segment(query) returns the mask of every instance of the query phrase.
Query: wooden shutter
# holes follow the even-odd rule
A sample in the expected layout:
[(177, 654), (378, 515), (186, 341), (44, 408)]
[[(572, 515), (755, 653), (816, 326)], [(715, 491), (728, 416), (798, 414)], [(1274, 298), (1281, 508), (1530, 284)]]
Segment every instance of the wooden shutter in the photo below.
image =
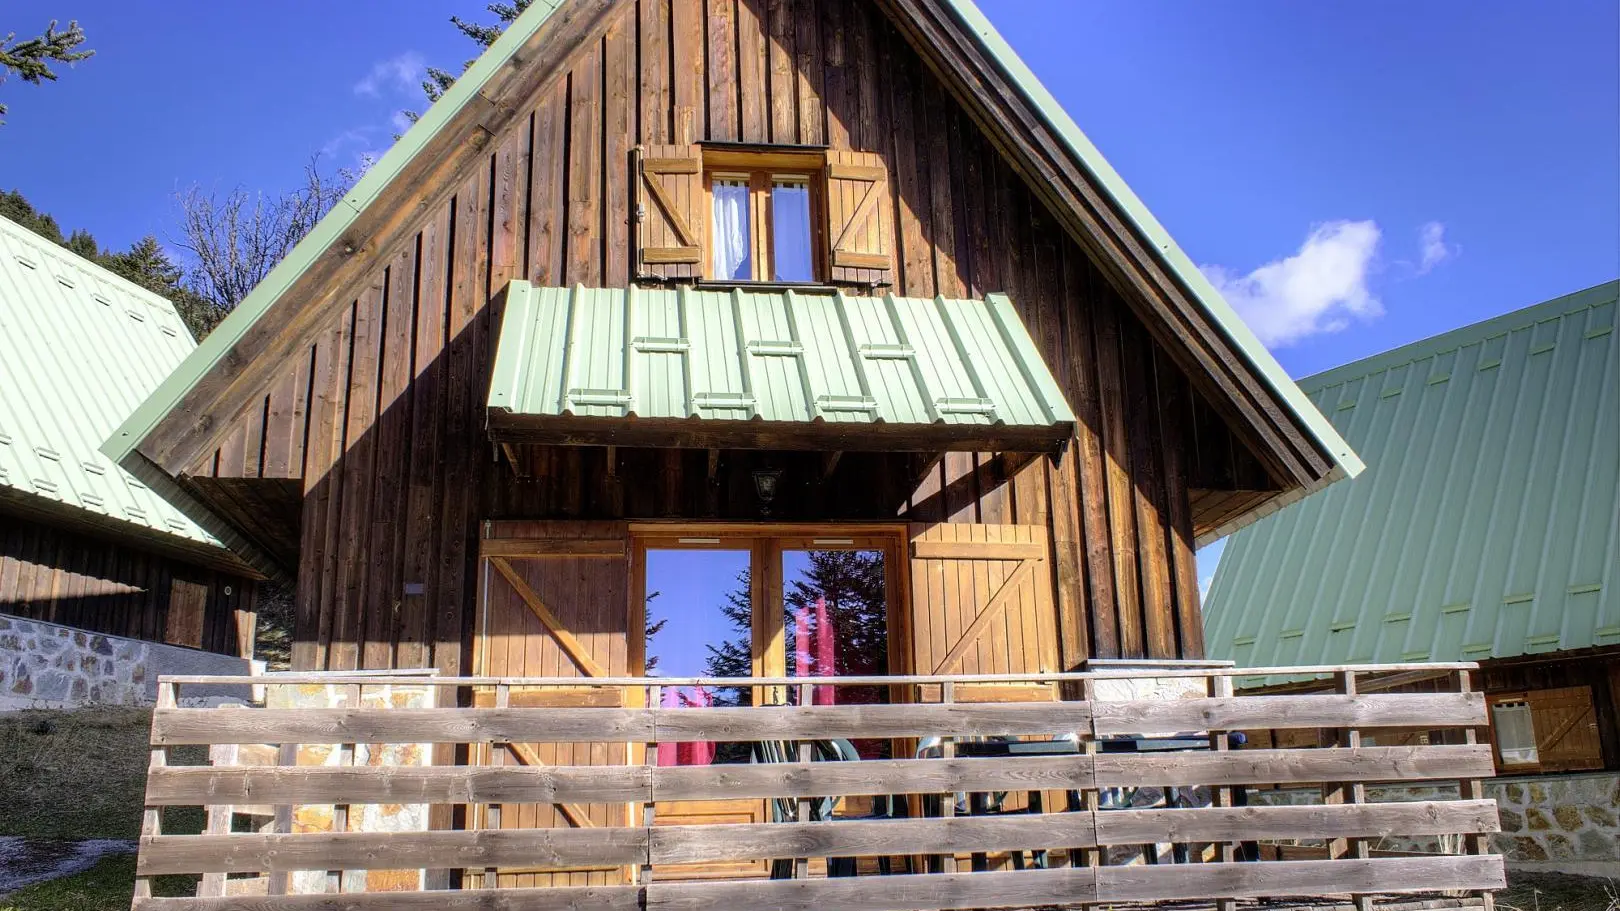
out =
[(827, 155), (826, 186), (827, 237), (830, 245), (830, 264), (834, 281), (870, 284), (882, 284), (891, 282), (893, 217), (886, 169), (882, 160), (875, 152), (829, 151)]
[(644, 277), (671, 279), (696, 279), (702, 276), (707, 194), (703, 182), (703, 161), (701, 149), (696, 145), (655, 145), (637, 149), (636, 229), (638, 274)]
[(1540, 768), (1544, 771), (1568, 771), (1603, 768), (1603, 763), (1595, 710), (1590, 686), (1574, 686), (1527, 692), (1524, 696), (1531, 708)]
[[(623, 523), (506, 521), (490, 523), (480, 551), (481, 598), (475, 625), (473, 673), (479, 676), (575, 677), (628, 676), (631, 667), (628, 534)], [(482, 811), (481, 827), (504, 829), (623, 826), (629, 818), (625, 805), (583, 804), (508, 804)], [(626, 744), (508, 743), (481, 747), (475, 763), (494, 766), (552, 766), (624, 765), (630, 759)], [(620, 689), (511, 687), (506, 700), (509, 706), (610, 706), (624, 703)], [(503, 868), (497, 871), (499, 885), (614, 884), (624, 881), (621, 868), (605, 865), (566, 872)], [(493, 687), (478, 687), (473, 704), (482, 707), (496, 706), (500, 697)]]
[(209, 590), (205, 585), (174, 578), (172, 582), (166, 620), (164, 642), (201, 649), (203, 642), (204, 623)]
[[(987, 674), (1058, 670), (1057, 635), (1045, 527), (1022, 525), (941, 524), (912, 526), (910, 546), (911, 649), (913, 670), (919, 674)], [(1054, 698), (1049, 686), (960, 685), (955, 690), (958, 701)]]

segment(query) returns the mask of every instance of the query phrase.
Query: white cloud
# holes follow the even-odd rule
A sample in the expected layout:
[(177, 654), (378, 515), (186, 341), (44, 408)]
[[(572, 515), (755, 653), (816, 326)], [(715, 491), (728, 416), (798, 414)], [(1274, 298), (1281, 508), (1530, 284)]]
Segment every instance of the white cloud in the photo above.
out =
[(1284, 347), (1313, 335), (1341, 331), (1349, 326), (1352, 319), (1371, 320), (1383, 314), (1382, 304), (1368, 288), (1368, 279), (1377, 254), (1381, 233), (1375, 221), (1337, 221), (1316, 226), (1294, 255), (1268, 263), (1242, 276), (1219, 266), (1202, 266), (1205, 274), (1268, 347)]
[(375, 63), (368, 74), (353, 86), (353, 90), (356, 95), (367, 97), (380, 97), (386, 89), (405, 95), (419, 90), (425, 72), (423, 56), (413, 51), (408, 51), (395, 57)]
[(1445, 226), (1439, 221), (1430, 221), (1421, 226), (1419, 233), (1420, 253), (1421, 257), (1416, 274), (1425, 274), (1439, 264), (1455, 255), (1460, 250), (1456, 246), (1447, 244), (1444, 237)]

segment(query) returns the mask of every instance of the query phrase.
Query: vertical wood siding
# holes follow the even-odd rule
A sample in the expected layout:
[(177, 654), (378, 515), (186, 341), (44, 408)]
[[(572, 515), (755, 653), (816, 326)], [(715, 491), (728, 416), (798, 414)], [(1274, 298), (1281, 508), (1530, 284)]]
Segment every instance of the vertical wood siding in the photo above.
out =
[(1054, 593), (1066, 667), (1087, 656), (1195, 657), (1202, 651), (1192, 556), (1193, 491), (1210, 479), (1238, 481), (1241, 454), (1114, 290), (877, 10), (855, 0), (640, 0), (601, 40), (576, 50), (569, 69), (510, 131), (489, 141), (486, 165), (441, 208), (424, 214), (416, 247), (379, 269), (371, 284), (258, 404), (239, 416), (229, 442), (192, 474), (304, 480), (297, 666), (341, 668), (431, 664), (451, 673), (462, 669), (473, 598), (470, 543), (481, 518), (727, 517), (723, 503), (749, 504), (746, 453), (727, 457), (733, 470), (712, 489), (705, 453), (618, 451), (612, 465), (601, 448), (519, 452), (526, 478), (500, 463), (483, 432), (483, 397), (497, 293), (513, 277), (547, 285), (628, 286), (632, 146), (717, 139), (811, 144), (878, 153), (888, 169), (896, 291), (909, 296), (1011, 294), (1081, 420), (1075, 439), (1062, 458), (1019, 459), (950, 452), (925, 471), (909, 457), (848, 456), (839, 470), (865, 487), (819, 498), (827, 519), (863, 517), (877, 485), (899, 486), (907, 520), (1045, 526), (1054, 545)]
[(9, 515), (0, 515), (0, 613), (129, 638), (186, 645), (224, 654), (238, 654), (236, 611), (254, 611), (255, 583), (250, 580)]

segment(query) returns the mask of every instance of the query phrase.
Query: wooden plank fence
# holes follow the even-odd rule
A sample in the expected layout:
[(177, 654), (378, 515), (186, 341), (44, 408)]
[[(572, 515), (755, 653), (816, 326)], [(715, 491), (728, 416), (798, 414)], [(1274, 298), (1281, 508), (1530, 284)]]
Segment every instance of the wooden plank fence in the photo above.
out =
[[(219, 678), (164, 678), (152, 726), (152, 754), (134, 908), (144, 911), (347, 908), (530, 909), (840, 908), (898, 911), (1172, 901), (1343, 897), (1366, 909), (1380, 896), (1441, 892), (1481, 907), (1504, 882), (1502, 858), (1486, 853), (1486, 835), (1499, 830), (1496, 807), (1472, 784), (1493, 774), (1490, 748), (1461, 735), (1487, 723), (1483, 697), (1467, 690), (1467, 666), (1457, 666), (1455, 692), (1355, 695), (1356, 668), (1338, 668), (1340, 694), (1231, 696), (1228, 670), (1174, 673), (1209, 678), (1207, 699), (958, 704), (950, 701), (956, 684), (988, 676), (882, 678), (894, 686), (930, 687), (944, 698), (937, 704), (784, 706), (695, 710), (623, 707), (510, 707), (511, 687), (580, 686), (579, 680), (308, 676), (331, 687), (433, 686), (473, 708), (209, 709), (180, 707), (179, 688), (189, 683), (244, 682)], [(836, 762), (800, 762), (660, 767), (632, 749), (630, 764), (609, 766), (173, 765), (171, 746), (252, 744), (286, 757), (305, 744), (387, 744), (631, 743), (650, 754), (659, 743), (944, 737), (948, 744), (1004, 735), (1068, 739), (1073, 753), (985, 758), (953, 756)], [(504, 805), (619, 805), (634, 809), (628, 825), (414, 831), (231, 832), (219, 820), (234, 806), (274, 807), (278, 824), (298, 806), (369, 804), (465, 807), (468, 821)], [(745, 798), (798, 800), (797, 821), (653, 826), (653, 803)], [(809, 821), (809, 798), (942, 794), (939, 816)], [(464, 888), (335, 895), (343, 871), (431, 870)], [(938, 873), (811, 878), (809, 858), (945, 858)], [(660, 867), (763, 860), (793, 860), (794, 879), (727, 881), (659, 878)], [(1282, 728), (1348, 731), (1331, 749), (1227, 749), (1226, 732)], [(624, 885), (495, 888), (494, 869), (622, 871)], [(954, 795), (990, 792), (1057, 794), (1047, 812), (953, 816)], [(1104, 809), (1103, 795), (1143, 788), (1210, 788), (1208, 807)], [(1460, 799), (1367, 803), (1361, 784), (1461, 782)], [(271, 893), (286, 893), (289, 873), (332, 870), (326, 894), (228, 895), (231, 875), (265, 876)], [(1206, 751), (1107, 752), (1108, 739), (1166, 731), (1210, 739)], [(1380, 856), (1368, 847), (1387, 837), (1462, 836), (1463, 855)], [(1239, 860), (1238, 845), (1302, 840), (1329, 844), (1327, 860)], [(1325, 802), (1308, 805), (1245, 805), (1233, 797), (1255, 787), (1322, 785)], [(1458, 730), (1454, 743), (1419, 746), (1363, 745), (1362, 733), (1386, 728)], [(956, 872), (955, 856), (1042, 852), (1045, 868)], [(209, 807), (208, 834), (163, 834), (159, 822), (165, 807)], [(194, 898), (151, 897), (151, 876), (201, 874)], [(1083, 685), (1051, 688), (1090, 694), (1104, 674), (1054, 674), (1021, 680)], [(648, 688), (685, 682), (605, 679), (598, 686)], [(817, 678), (816, 685), (870, 685), (870, 678)], [(1170, 845), (1185, 847), (1186, 863), (1165, 863)], [(476, 687), (496, 687), (496, 699), (474, 699)], [(256, 678), (272, 686), (306, 677)], [(636, 696), (619, 705), (658, 705)]]

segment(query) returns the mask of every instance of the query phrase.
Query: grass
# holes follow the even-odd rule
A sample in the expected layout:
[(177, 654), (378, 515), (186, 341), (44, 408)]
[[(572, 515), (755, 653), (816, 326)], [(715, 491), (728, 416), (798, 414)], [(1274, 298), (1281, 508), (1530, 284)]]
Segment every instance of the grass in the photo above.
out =
[(1508, 875), (1508, 888), (1497, 893), (1497, 907), (1518, 911), (1620, 911), (1620, 883), (1613, 880), (1557, 874), (1531, 873), (1517, 873), (1510, 871)]
[[(108, 838), (136, 838), (139, 834), (146, 776), (149, 760), (150, 709), (108, 707), (70, 711), (32, 710), (0, 715), (0, 795), (0, 834), (59, 839)], [(204, 818), (199, 808), (180, 808), (164, 815), (164, 830), (173, 833), (201, 832)], [(173, 751), (175, 764), (205, 762), (207, 748), (185, 748)]]
[[(118, 855), (105, 858), (88, 870), (75, 875), (26, 887), (0, 899), (0, 911), (128, 911), (132, 897), (136, 863), (134, 855)], [(179, 897), (194, 894), (196, 878), (183, 876), (156, 877), (153, 884), (153, 895)]]

